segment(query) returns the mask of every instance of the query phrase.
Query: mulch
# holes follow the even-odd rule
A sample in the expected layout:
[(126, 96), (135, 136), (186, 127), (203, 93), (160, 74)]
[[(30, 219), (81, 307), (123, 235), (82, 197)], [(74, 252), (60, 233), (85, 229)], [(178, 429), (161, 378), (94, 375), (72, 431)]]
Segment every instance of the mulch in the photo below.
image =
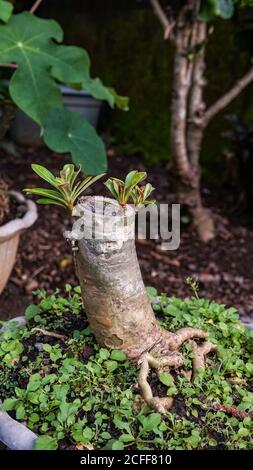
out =
[[(159, 292), (165, 292), (170, 296), (186, 297), (191, 295), (191, 291), (185, 280), (189, 275), (199, 281), (199, 295), (230, 306), (237, 306), (241, 315), (253, 315), (253, 221), (249, 214), (233, 213), (232, 209), (235, 197), (228, 188), (212, 189), (203, 188), (203, 197), (206, 205), (213, 210), (217, 228), (217, 237), (207, 244), (201, 243), (188, 225), (182, 224), (181, 243), (177, 251), (161, 251), (159, 240), (137, 240), (137, 251), (145, 284), (156, 287)], [(72, 226), (67, 213), (62, 208), (51, 206), (39, 206), (39, 219), (34, 226), (22, 235), (16, 263), (9, 281), (0, 299), (0, 318), (5, 319), (22, 314), (33, 298), (32, 292), (38, 289), (46, 289), (50, 294), (57, 289), (63, 290), (65, 283), (77, 284), (71, 251), (63, 236), (63, 232)], [(0, 173), (7, 174), (11, 189), (22, 189), (26, 187), (41, 186), (41, 182), (31, 169), (31, 163), (38, 163), (46, 166), (55, 173), (62, 167), (63, 163), (69, 161), (67, 156), (60, 156), (43, 147), (39, 148), (28, 148), (18, 147), (18, 156), (7, 154), (5, 150), (0, 150)], [(161, 202), (176, 202), (173, 190), (173, 176), (170, 169), (164, 164), (148, 170), (150, 182), (157, 188), (154, 196)], [(136, 155), (131, 157), (118, 154), (113, 148), (108, 150), (109, 165), (109, 174), (123, 178), (130, 169), (146, 169), (141, 156)], [(96, 194), (109, 194), (101, 181), (95, 184)], [(95, 194), (91, 188), (88, 194)]]

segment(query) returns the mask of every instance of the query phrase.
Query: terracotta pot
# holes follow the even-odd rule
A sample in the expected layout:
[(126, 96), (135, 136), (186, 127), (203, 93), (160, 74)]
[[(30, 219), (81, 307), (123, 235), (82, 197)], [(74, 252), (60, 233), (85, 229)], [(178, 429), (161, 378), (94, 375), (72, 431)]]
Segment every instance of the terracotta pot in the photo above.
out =
[(10, 191), (10, 195), (18, 201), (22, 206), (26, 206), (26, 211), (23, 217), (18, 219), (13, 220), (0, 227), (0, 295), (3, 290), (8, 280), (12, 270), (16, 258), (16, 254), (18, 246), (20, 234), (26, 229), (33, 225), (37, 218), (37, 208), (34, 202), (25, 198), (21, 193), (14, 191)]

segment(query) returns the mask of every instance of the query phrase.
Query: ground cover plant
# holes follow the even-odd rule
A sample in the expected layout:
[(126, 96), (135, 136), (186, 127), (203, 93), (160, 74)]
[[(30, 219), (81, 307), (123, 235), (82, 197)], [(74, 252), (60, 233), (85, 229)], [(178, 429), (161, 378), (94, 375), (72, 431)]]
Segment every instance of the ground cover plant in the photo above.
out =
[(150, 382), (158, 395), (174, 397), (173, 407), (163, 415), (150, 409), (143, 400), (137, 382), (137, 370), (120, 350), (109, 350), (100, 346), (95, 342), (83, 310), (79, 287), (67, 286), (63, 296), (58, 292), (48, 297), (44, 291), (38, 292), (40, 303), (30, 305), (26, 311), (27, 325), (19, 330), (13, 321), (0, 335), (0, 386), (3, 409), (35, 431), (39, 437), (36, 445), (37, 449), (200, 449), (251, 449), (253, 435), (252, 416), (253, 396), (252, 333), (241, 324), (236, 310), (194, 296), (190, 299), (182, 300), (158, 294), (154, 288), (147, 288), (152, 306), (161, 325), (171, 331), (187, 326), (202, 328), (209, 332), (211, 342), (217, 345), (217, 353), (208, 359), (208, 368), (198, 371), (193, 381), (189, 377), (193, 353), (191, 345), (184, 345), (184, 366), (169, 374), (165, 372), (158, 376), (152, 372)]

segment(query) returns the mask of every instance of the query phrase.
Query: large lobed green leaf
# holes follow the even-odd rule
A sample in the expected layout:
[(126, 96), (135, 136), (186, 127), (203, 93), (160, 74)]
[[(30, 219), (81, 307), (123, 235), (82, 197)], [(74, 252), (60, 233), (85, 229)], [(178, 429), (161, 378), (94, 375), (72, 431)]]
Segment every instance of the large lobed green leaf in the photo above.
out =
[(89, 57), (83, 49), (73, 46), (64, 46), (59, 44), (63, 38), (63, 32), (60, 26), (54, 21), (39, 18), (27, 12), (12, 16), (7, 25), (0, 25), (0, 63), (16, 63), (18, 67), (11, 79), (9, 87), (10, 94), (15, 104), (33, 119), (41, 125), (52, 107), (62, 106), (62, 97), (56, 80), (67, 83), (79, 83), (89, 79)]
[(7, 22), (8, 22), (12, 14), (13, 9), (13, 5), (9, 2), (5, 0), (0, 0), (0, 20), (6, 23)]
[(60, 153), (71, 152), (74, 163), (81, 166), (83, 172), (90, 175), (95, 175), (106, 172), (107, 164), (106, 154), (103, 142), (98, 136), (95, 130), (83, 116), (64, 108), (55, 108), (50, 111), (44, 122), (44, 141), (49, 148)]
[(129, 98), (127, 97), (118, 95), (116, 91), (113, 88), (105, 86), (99, 78), (91, 79), (86, 80), (82, 83), (82, 87), (86, 89), (93, 97), (99, 100), (105, 100), (113, 109), (116, 105), (120, 109), (125, 111), (129, 111)]

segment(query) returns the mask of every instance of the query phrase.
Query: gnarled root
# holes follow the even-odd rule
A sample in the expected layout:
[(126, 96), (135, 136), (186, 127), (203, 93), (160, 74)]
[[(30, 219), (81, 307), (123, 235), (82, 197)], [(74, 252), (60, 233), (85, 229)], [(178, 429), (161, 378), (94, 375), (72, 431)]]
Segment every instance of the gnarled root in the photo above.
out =
[(169, 346), (170, 350), (176, 350), (186, 341), (191, 339), (192, 338), (204, 339), (208, 337), (208, 333), (196, 328), (187, 327), (185, 328), (180, 329), (175, 333), (174, 333), (172, 337), (170, 335), (169, 340)]
[(155, 369), (161, 369), (169, 367), (174, 367), (176, 368), (182, 366), (183, 364), (184, 359), (182, 354), (177, 352), (173, 352), (167, 356), (165, 356), (159, 359), (155, 358), (155, 357), (148, 353), (146, 357), (150, 366)]
[(188, 342), (191, 344), (193, 351), (194, 356), (193, 359), (193, 378), (195, 377), (198, 370), (199, 369), (204, 369), (205, 367), (205, 357), (207, 354), (216, 350), (216, 346), (212, 343), (208, 341), (206, 341), (201, 345), (197, 345), (195, 341), (191, 340)]
[(141, 366), (138, 379), (139, 386), (141, 390), (144, 399), (148, 406), (153, 409), (162, 414), (166, 414), (166, 411), (170, 409), (174, 400), (170, 397), (160, 397), (154, 396), (151, 388), (147, 380), (150, 369), (149, 355), (146, 355), (143, 360)]
[(178, 368), (182, 366), (184, 361), (184, 357), (180, 352), (176, 351), (187, 339), (192, 346), (194, 355), (193, 362), (193, 377), (195, 376), (198, 369), (205, 367), (205, 357), (208, 353), (216, 350), (216, 346), (207, 340), (203, 344), (199, 345), (191, 338), (203, 339), (207, 338), (208, 333), (198, 329), (192, 328), (183, 328), (174, 333), (168, 332), (164, 330), (163, 338), (160, 345), (156, 345), (156, 346), (151, 353), (147, 353), (140, 359), (141, 365), (138, 379), (138, 383), (145, 401), (148, 405), (151, 408), (164, 415), (171, 407), (173, 403), (173, 398), (169, 397), (160, 397), (154, 396), (151, 388), (148, 382), (148, 377), (150, 368), (156, 369), (157, 375), (163, 370), (169, 372), (171, 367)]

